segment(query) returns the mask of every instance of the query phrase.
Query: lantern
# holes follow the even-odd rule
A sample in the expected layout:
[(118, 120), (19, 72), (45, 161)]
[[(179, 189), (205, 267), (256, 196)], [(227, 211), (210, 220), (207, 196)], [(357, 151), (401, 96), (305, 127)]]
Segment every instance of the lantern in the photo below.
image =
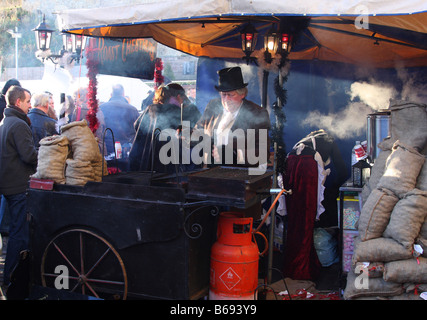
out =
[(258, 33), (254, 26), (250, 23), (245, 26), (245, 28), (241, 31), (242, 49), (245, 54), (245, 57), (249, 62), (250, 56), (255, 49), (257, 38)]
[(43, 14), (43, 18), (42, 22), (32, 31), (35, 31), (36, 41), (37, 45), (37, 49), (40, 50), (44, 51), (49, 50), (50, 47), (51, 37), (54, 30), (48, 28), (45, 22), (45, 17)]
[(64, 33), (63, 35), (62, 33), (63, 39), (63, 45), (64, 49), (68, 52), (72, 52), (73, 50), (73, 44), (72, 35), (68, 33)]
[(72, 34), (72, 44), (73, 42), (72, 48), (72, 52), (75, 53), (80, 54), (85, 48), (86, 41), (86, 37), (82, 35), (78, 35)]
[(362, 188), (368, 181), (370, 177), (371, 171), (371, 166), (367, 163), (365, 159), (361, 159), (363, 160), (360, 160), (352, 166), (353, 187), (355, 187)]
[(279, 39), (278, 39), (276, 30), (275, 29), (273, 25), (270, 30), (265, 34), (264, 39), (264, 48), (267, 52), (274, 53), (277, 51)]
[[(52, 34), (54, 30), (48, 28), (45, 22), (45, 15), (43, 15), (43, 21), (34, 29), (35, 33), (38, 51), (42, 51), (46, 53), (40, 55), (40, 52), (36, 52), (36, 57), (43, 62), (48, 59), (55, 64), (59, 64), (62, 68), (65, 63), (70, 64), (74, 61), (80, 62), (81, 54), (85, 48), (86, 41), (86, 37), (82, 35), (78, 35), (66, 33), (62, 33), (63, 41), (63, 47), (58, 54), (51, 54), (50, 50), (50, 46)], [(66, 63), (63, 58), (66, 52), (71, 54), (67, 56)]]
[(280, 35), (279, 39), (278, 52), (283, 53), (288, 53), (291, 51), (292, 41), (292, 35), (286, 32), (281, 32)]
[(277, 50), (278, 46), (278, 39), (276, 31), (273, 25), (270, 30), (265, 34), (264, 39), (264, 47), (265, 51), (264, 54), (264, 58), (267, 63), (271, 63), (272, 61), (272, 54), (275, 54)]

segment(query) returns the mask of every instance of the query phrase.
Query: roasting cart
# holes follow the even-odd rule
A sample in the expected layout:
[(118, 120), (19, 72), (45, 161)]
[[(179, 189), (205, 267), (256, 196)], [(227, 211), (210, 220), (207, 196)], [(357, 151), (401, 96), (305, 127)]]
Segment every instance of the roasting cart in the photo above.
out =
[(268, 171), (261, 175), (248, 175), (248, 170), (243, 168), (215, 167), (188, 173), (182, 176), (161, 174), (150, 172), (124, 172), (103, 177), (103, 182), (89, 182), (82, 186), (55, 184), (51, 181), (32, 179), (28, 192), (31, 221), (31, 275), (33, 292), (40, 298), (67, 298), (88, 297), (98, 299), (199, 299), (207, 294), (209, 287), (210, 261), (210, 249), (216, 238), (216, 226), (217, 216), (220, 211), (231, 207), (248, 208), (266, 196), (265, 190), (270, 189), (272, 172)]

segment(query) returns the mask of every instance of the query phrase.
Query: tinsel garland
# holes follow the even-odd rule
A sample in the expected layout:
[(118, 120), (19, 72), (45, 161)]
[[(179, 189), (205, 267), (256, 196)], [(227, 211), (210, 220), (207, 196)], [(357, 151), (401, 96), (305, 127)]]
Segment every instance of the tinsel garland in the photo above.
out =
[[(275, 94), (278, 99), (273, 103), (272, 108), (275, 115), (276, 125), (272, 127), (272, 141), (277, 143), (277, 172), (284, 172), (285, 161), (286, 157), (286, 145), (284, 141), (283, 135), (283, 131), (284, 125), (287, 121), (285, 112), (284, 111), (284, 107), (287, 102), (287, 91), (284, 85), (287, 82), (290, 63), (286, 54), (281, 55), (277, 66), (280, 73), (275, 79), (274, 84), (274, 90)], [(282, 84), (280, 84), (279, 79), (279, 75), (283, 76), (282, 77)]]
[(89, 79), (88, 92), (88, 112), (86, 116), (88, 123), (89, 127), (94, 134), (99, 127), (99, 123), (97, 118), (98, 106), (98, 101), (96, 97), (97, 95), (97, 81), (96, 77), (98, 73), (98, 60), (94, 59), (92, 53), (93, 49), (90, 47), (87, 52), (87, 60), (86, 64), (88, 69), (87, 75)]
[(156, 58), (155, 62), (154, 81), (154, 88), (157, 89), (164, 81), (164, 76), (162, 75), (163, 65), (161, 58)]
[[(286, 115), (284, 109), (284, 107), (287, 101), (287, 91), (284, 86), (288, 78), (290, 63), (287, 53), (280, 54), (278, 53), (271, 56), (267, 56), (265, 50), (261, 49), (255, 54), (258, 62), (258, 66), (264, 71), (276, 73), (278, 74), (274, 81), (274, 91), (277, 98), (272, 105), (272, 109), (274, 113), (275, 124), (271, 129), (271, 141), (277, 145), (276, 155), (277, 159), (277, 172), (284, 172), (284, 168), (286, 161), (286, 147), (283, 135), (283, 129), (286, 122)], [(280, 84), (279, 78), (280, 74), (282, 78), (282, 84)]]

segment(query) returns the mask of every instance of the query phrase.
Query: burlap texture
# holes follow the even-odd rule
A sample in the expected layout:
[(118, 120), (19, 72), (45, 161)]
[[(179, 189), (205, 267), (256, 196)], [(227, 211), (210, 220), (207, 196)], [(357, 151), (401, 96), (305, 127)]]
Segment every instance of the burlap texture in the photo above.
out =
[(72, 151), (72, 157), (74, 160), (96, 162), (101, 161), (102, 157), (99, 149), (98, 144), (94, 135), (89, 128), (85, 119), (80, 121), (75, 121), (61, 127), (61, 133), (67, 137), (70, 142), (71, 147)]
[(380, 179), (377, 185), (378, 188), (385, 188), (391, 190), (400, 198), (415, 187), (418, 176), (425, 161), (425, 157), (418, 152), (413, 148), (401, 143), (398, 139), (393, 146), (393, 150), (386, 162), (386, 168), (384, 174)]
[(390, 139), (385, 139), (382, 143), (382, 147), (386, 149), (390, 149), (394, 143), (398, 140), (405, 144), (414, 148), (419, 151), (423, 150), (427, 142), (427, 105), (404, 101), (395, 100), (391, 102), (389, 107), (390, 113), (390, 126), (391, 130), (390, 135)]
[(391, 149), (389, 150), (381, 150), (377, 157), (371, 170), (371, 174), (368, 182), (364, 187), (362, 191), (362, 203), (365, 203), (371, 192), (376, 188), (379, 181), (383, 175), (386, 167), (386, 161), (388, 157), (389, 157), (391, 153)]
[(384, 273), (383, 277), (385, 281), (390, 281), (398, 283), (413, 283), (418, 284), (422, 283), (427, 284), (427, 258), (421, 257), (416, 258), (411, 258), (406, 260), (392, 261), (385, 264), (384, 269)]
[(370, 278), (378, 278), (383, 277), (384, 267), (384, 263), (380, 262), (356, 262), (354, 270), (358, 270), (366, 273), (369, 277)]
[(383, 297), (396, 296), (402, 294), (404, 291), (402, 284), (391, 282), (387, 282), (382, 278), (370, 278), (366, 279), (368, 282), (367, 288), (357, 288), (358, 280), (358, 275), (351, 271), (347, 275), (347, 282), (346, 287), (344, 293), (344, 299), (348, 300), (363, 297)]
[(406, 248), (398, 242), (393, 239), (381, 237), (365, 241), (355, 241), (355, 249), (352, 258), (352, 262), (354, 266), (358, 262), (386, 262), (398, 260), (408, 259), (412, 257), (412, 248)]
[(427, 217), (426, 217), (421, 227), (420, 232), (418, 236), (415, 241), (415, 243), (421, 246), (423, 250), (422, 256), (427, 258)]
[(67, 164), (66, 169), (65, 178), (66, 176), (66, 184), (73, 185), (83, 185), (90, 181), (94, 181), (95, 177), (91, 163), (91, 162), (87, 161), (83, 161), (70, 159), (67, 159), (66, 164)]
[(383, 234), (384, 237), (391, 238), (395, 240), (410, 250), (415, 242), (415, 239), (419, 234), (423, 224), (427, 215), (427, 191), (423, 191), (416, 189), (414, 189), (407, 193), (403, 198), (398, 201), (393, 210), (390, 217), (390, 220)]
[(389, 190), (384, 188), (385, 189), (375, 189), (373, 190), (364, 204), (359, 218), (358, 229), (361, 240), (364, 241), (381, 237), (389, 222), (390, 216), (395, 205), (399, 199), (394, 193)]
[(105, 159), (100, 161), (91, 163), (93, 169), (94, 177), (94, 181), (99, 182), (101, 182), (104, 175), (108, 175), (108, 170), (107, 163), (105, 160)]
[(56, 183), (61, 184), (65, 184), (65, 169), (66, 161), (69, 151), (69, 142), (66, 136), (58, 135), (54, 135), (52, 136), (46, 137), (40, 140), (40, 147), (38, 153), (38, 161), (37, 170), (33, 177), (40, 179), (47, 179), (52, 180)]
[(418, 176), (416, 184), (416, 188), (425, 191), (427, 191), (427, 163), (425, 160), (423, 167), (422, 167)]

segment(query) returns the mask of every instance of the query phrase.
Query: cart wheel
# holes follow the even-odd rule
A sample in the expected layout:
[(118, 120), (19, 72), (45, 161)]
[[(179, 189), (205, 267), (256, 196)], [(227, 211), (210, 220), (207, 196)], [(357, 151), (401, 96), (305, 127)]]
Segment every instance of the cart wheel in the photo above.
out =
[(41, 263), (41, 278), (43, 286), (59, 289), (63, 289), (86, 295), (94, 296), (101, 299), (126, 299), (127, 295), (128, 285), (127, 276), (123, 261), (118, 253), (109, 242), (102, 237), (90, 231), (82, 229), (72, 229), (63, 232), (54, 237), (47, 246), (44, 252)]

